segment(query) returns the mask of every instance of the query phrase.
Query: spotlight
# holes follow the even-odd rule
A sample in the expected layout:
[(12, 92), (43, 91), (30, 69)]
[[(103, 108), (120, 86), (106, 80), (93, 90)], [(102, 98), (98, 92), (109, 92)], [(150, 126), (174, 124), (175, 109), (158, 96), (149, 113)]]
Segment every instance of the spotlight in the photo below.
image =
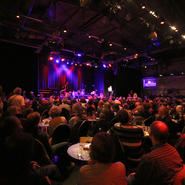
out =
[(182, 38), (185, 39), (185, 34), (184, 35), (183, 33)]
[(66, 29), (62, 32), (67, 33), (67, 30)]
[(54, 58), (51, 56), (49, 56), (48, 60), (51, 61), (53, 61)]
[(59, 59), (56, 59), (56, 63), (59, 63), (60, 62)]
[(67, 62), (67, 65), (69, 65), (69, 62)]
[(89, 39), (93, 37), (91, 36), (90, 34), (88, 37)]
[(162, 77), (164, 75), (161, 74), (158, 76)]
[(97, 64), (95, 67), (96, 68), (98, 68)]
[(110, 64), (107, 66), (110, 68), (113, 66)]
[(73, 63), (75, 62), (71, 62), (71, 65), (75, 64)]
[(65, 58), (62, 58), (61, 61), (64, 62), (65, 60)]
[(177, 28), (174, 26), (169, 26), (172, 30), (178, 32)]
[(75, 67), (76, 66), (79, 64), (75, 63)]
[(161, 21), (160, 24), (163, 25), (166, 23), (163, 21)]
[(18, 15), (16, 15), (16, 18), (19, 19), (21, 17)]
[(146, 9), (146, 6), (142, 6), (142, 9)]
[(86, 66), (90, 67), (92, 65), (90, 63), (86, 63)]
[(148, 66), (144, 66), (146, 70), (147, 67)]
[(82, 54), (81, 53), (77, 53), (78, 58), (79, 57), (82, 57)]
[(113, 44), (111, 43), (109, 43), (110, 48)]
[(103, 68), (107, 68), (106, 64), (103, 64)]

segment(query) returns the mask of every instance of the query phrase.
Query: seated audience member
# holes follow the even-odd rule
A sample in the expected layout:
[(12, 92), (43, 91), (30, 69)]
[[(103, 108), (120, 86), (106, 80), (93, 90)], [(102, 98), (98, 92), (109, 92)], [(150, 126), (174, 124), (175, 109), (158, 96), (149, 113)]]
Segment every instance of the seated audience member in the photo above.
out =
[(168, 128), (166, 124), (160, 121), (154, 121), (150, 127), (150, 137), (152, 141), (153, 147), (154, 145), (153, 150), (149, 153), (144, 155), (137, 169), (135, 174), (130, 174), (128, 178), (128, 184), (135, 185), (172, 185), (174, 180), (174, 175), (175, 177), (176, 173), (181, 171), (183, 166), (182, 160), (179, 154), (175, 148), (167, 143), (168, 135), (169, 135)]
[(79, 130), (80, 126), (84, 120), (87, 120), (87, 116), (84, 113), (84, 108), (83, 108), (81, 103), (79, 102), (74, 104), (73, 103), (72, 110), (73, 115), (69, 121), (69, 124), (71, 128), (71, 134), (70, 141), (71, 143), (75, 143), (79, 142)]
[(178, 130), (178, 132), (182, 132), (185, 125), (185, 118), (184, 109), (182, 105), (177, 105), (175, 109), (175, 115), (174, 113), (172, 121), (177, 124)]
[[(121, 110), (118, 114), (118, 121), (110, 130), (110, 134), (114, 137), (118, 147), (117, 150), (118, 160), (125, 160), (128, 165), (137, 166), (138, 163), (140, 162), (142, 154), (143, 154), (142, 142), (144, 135), (142, 128), (139, 127), (130, 123), (129, 122), (129, 115), (127, 111), (125, 110)], [(125, 156), (120, 156), (120, 155), (124, 155)], [(125, 157), (125, 159), (123, 158), (121, 157)], [(120, 147), (119, 145), (120, 143)], [(121, 150), (122, 148), (122, 152)]]
[(36, 171), (34, 169), (31, 164), (34, 141), (32, 137), (23, 133), (22, 133), (18, 135), (14, 135), (7, 137), (1, 146), (1, 156), (0, 161), (1, 165), (0, 170), (0, 184), (7, 185), (34, 185), (32, 184), (39, 185), (47, 185), (49, 184), (46, 178), (46, 177), (38, 175)]
[(23, 96), (22, 95), (22, 89), (20, 87), (16, 87), (13, 91), (13, 95), (11, 95), (8, 99), (8, 104), (11, 105), (19, 106), (21, 109), (24, 105), (25, 107), (25, 100)]
[(169, 131), (169, 135), (168, 140), (169, 144), (173, 145), (173, 147), (176, 142), (178, 138), (178, 137), (177, 133), (178, 129), (176, 124), (172, 122), (171, 118), (169, 114), (168, 108), (165, 106), (163, 105), (159, 107), (158, 110), (158, 114), (156, 116), (155, 120), (157, 121), (161, 121), (165, 123), (168, 127)]
[(52, 118), (50, 122), (49, 123), (48, 132), (49, 136), (51, 136), (54, 130), (58, 125), (63, 124), (67, 124), (67, 121), (65, 117), (63, 116), (61, 116), (61, 109), (57, 106), (52, 106), (49, 111), (49, 116)]
[(49, 138), (47, 134), (41, 131), (40, 127), (39, 129), (40, 117), (40, 113), (36, 112), (31, 112), (33, 113), (28, 114), (27, 119), (27, 121), (25, 125), (24, 130), (29, 133), (35, 138), (39, 140), (44, 146), (50, 158), (52, 159), (52, 153), (51, 148), (49, 142)]
[(132, 124), (139, 125), (144, 125), (144, 118), (145, 120), (144, 115), (144, 106), (143, 105), (139, 105), (135, 108), (134, 115), (134, 119), (132, 120)]
[(72, 105), (72, 116), (70, 120), (69, 121), (69, 125), (72, 127), (76, 125), (78, 123), (86, 119), (87, 119), (87, 117), (84, 113), (84, 108), (83, 108), (81, 103), (79, 102)]
[(120, 162), (112, 163), (114, 156), (114, 151), (115, 153), (114, 147), (114, 143), (111, 136), (109, 134), (102, 132), (100, 132), (94, 136), (90, 147), (90, 160), (87, 165), (81, 167), (80, 170), (80, 177), (79, 184), (77, 185), (89, 185), (93, 184), (100, 185), (125, 185), (127, 184), (126, 179), (126, 169), (123, 163)]

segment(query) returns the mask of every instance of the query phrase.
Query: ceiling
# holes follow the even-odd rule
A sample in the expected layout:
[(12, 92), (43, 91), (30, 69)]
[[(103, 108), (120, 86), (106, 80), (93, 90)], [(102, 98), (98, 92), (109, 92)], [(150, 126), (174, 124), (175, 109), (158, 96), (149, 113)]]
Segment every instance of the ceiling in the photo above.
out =
[[(65, 56), (71, 56), (78, 51), (83, 53), (83, 60), (102, 61), (110, 61), (124, 62), (128, 64), (137, 64), (142, 65), (142, 63), (147, 61), (154, 62), (159, 61), (174, 60), (179, 57), (185, 58), (185, 41), (182, 37), (185, 32), (185, 4), (184, 0), (157, 0), (153, 1), (139, 0), (25, 0), (1, 0), (0, 5), (0, 41), (12, 43), (34, 48), (37, 53), (44, 51), (58, 51)], [(178, 31), (173, 30), (168, 26), (175, 26)]]

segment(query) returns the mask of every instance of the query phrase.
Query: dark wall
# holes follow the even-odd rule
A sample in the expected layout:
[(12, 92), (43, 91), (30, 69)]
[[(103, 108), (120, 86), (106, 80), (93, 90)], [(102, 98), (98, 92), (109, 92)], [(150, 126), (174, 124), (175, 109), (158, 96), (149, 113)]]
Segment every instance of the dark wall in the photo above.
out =
[(138, 96), (142, 96), (142, 74), (140, 70), (134, 69), (123, 67), (119, 67), (118, 70), (116, 77), (115, 75), (115, 79), (116, 95), (119, 96), (123, 96), (127, 97), (127, 96), (131, 89), (132, 90), (138, 94)]
[(34, 53), (35, 49), (30, 48), (23, 46), (19, 46), (17, 45), (0, 42), (0, 52), (1, 56), (0, 71), (0, 85), (2, 85), (5, 92), (8, 93), (12, 92), (13, 89), (18, 86), (27, 91), (28, 93), (31, 89), (32, 90), (36, 92), (37, 88), (37, 54)]

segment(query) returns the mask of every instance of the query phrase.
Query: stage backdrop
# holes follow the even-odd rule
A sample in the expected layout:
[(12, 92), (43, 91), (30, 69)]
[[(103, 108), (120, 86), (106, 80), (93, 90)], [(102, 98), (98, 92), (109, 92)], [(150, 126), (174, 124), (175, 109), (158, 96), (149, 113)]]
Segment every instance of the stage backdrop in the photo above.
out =
[(38, 90), (42, 90), (46, 89), (53, 88), (59, 91), (63, 89), (66, 82), (70, 83), (69, 84), (69, 88), (71, 91), (75, 91), (85, 89), (85, 93), (88, 94), (95, 90), (97, 90), (97, 94), (104, 93), (104, 76), (105, 70), (90, 68), (92, 67), (81, 67), (73, 66), (62, 63), (57, 64), (53, 62), (39, 62), (39, 73), (38, 86)]

